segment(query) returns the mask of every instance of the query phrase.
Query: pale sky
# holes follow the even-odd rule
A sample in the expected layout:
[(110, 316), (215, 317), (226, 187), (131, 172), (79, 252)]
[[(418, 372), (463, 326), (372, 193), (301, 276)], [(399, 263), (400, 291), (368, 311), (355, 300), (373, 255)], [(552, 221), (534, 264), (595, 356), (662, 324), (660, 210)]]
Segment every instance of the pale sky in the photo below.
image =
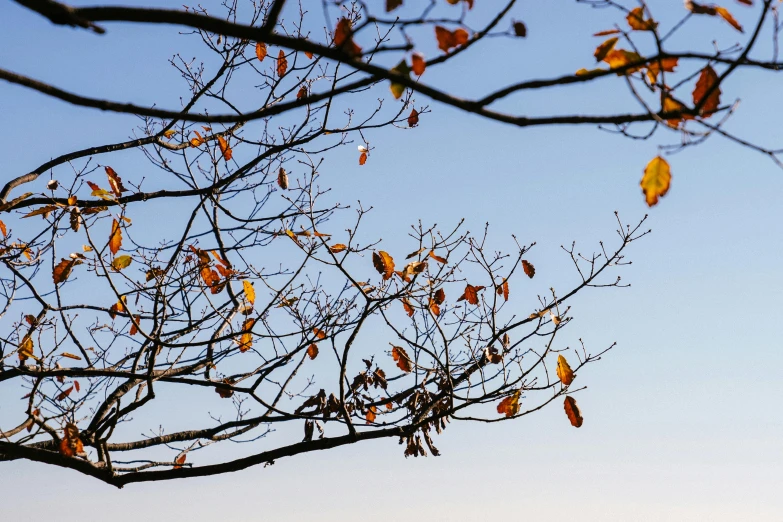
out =
[[(514, 128), (432, 104), (433, 110), (413, 132), (385, 130), (369, 136), (376, 149), (365, 167), (355, 165), (355, 148), (326, 157), (324, 179), (346, 203), (358, 200), (376, 207), (365, 226), (389, 243), (403, 245), (408, 225), (419, 219), (447, 226), (464, 217), (470, 231), (489, 223), (499, 244), (515, 233), (523, 242), (536, 241), (536, 292), (573, 283), (575, 276), (559, 246), (575, 240), (587, 251), (600, 240), (614, 241), (614, 210), (630, 223), (649, 212), (653, 234), (633, 246), (622, 276), (631, 288), (587, 291), (574, 302), (574, 319), (562, 343), (574, 343), (580, 336), (594, 352), (616, 340), (620, 346), (580, 375), (589, 389), (577, 395), (585, 420), (580, 430), (570, 426), (559, 403), (514, 422), (491, 425), (454, 423), (435, 441), (443, 456), (405, 460), (396, 440), (375, 441), (284, 459), (269, 468), (257, 467), (224, 476), (131, 485), (120, 491), (76, 472), (24, 461), (0, 463), (0, 519), (69, 522), (91, 520), (290, 520), (355, 521), (430, 520), (434, 521), (501, 520), (780, 520), (783, 455), (783, 421), (778, 413), (783, 347), (776, 325), (783, 314), (783, 204), (783, 173), (769, 159), (718, 138), (669, 158), (674, 176), (670, 192), (657, 207), (648, 210), (638, 185), (645, 163), (657, 153), (657, 144), (677, 142), (674, 132), (648, 142), (631, 141), (592, 127)], [(165, 61), (174, 52), (194, 53), (193, 42), (172, 28), (108, 24), (105, 36), (54, 26), (8, 1), (0, 6), (1, 67), (86, 94), (176, 108), (183, 84)], [(529, 37), (522, 42), (494, 41), (442, 71), (428, 71), (428, 82), (448, 82), (461, 95), (472, 95), (522, 79), (562, 75), (592, 65), (593, 32), (610, 27), (618, 15), (562, 0), (542, 7), (523, 2), (514, 13), (528, 24)], [(23, 173), (64, 152), (128, 137), (136, 119), (75, 108), (7, 83), (0, 83), (0, 106), (3, 180)], [(780, 146), (781, 82), (773, 73), (737, 73), (723, 88), (725, 99), (742, 98), (741, 107), (729, 127), (771, 146)], [(589, 112), (635, 108), (617, 79), (586, 90), (568, 88), (512, 98), (506, 106), (539, 115), (548, 108)], [(710, 48), (712, 38), (725, 47), (738, 40), (731, 27), (699, 22), (680, 45)], [(0, 387), (0, 409), (19, 403), (16, 393)], [(126, 171), (145, 160), (138, 153), (117, 160)], [(750, 10), (731, 2), (739, 20), (751, 24)]]

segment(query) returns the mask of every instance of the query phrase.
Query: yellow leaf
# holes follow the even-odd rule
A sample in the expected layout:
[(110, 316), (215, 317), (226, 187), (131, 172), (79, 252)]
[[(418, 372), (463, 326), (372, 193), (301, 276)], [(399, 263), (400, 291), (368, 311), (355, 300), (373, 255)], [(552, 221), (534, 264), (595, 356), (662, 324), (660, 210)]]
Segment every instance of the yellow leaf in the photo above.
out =
[(383, 275), (383, 280), (387, 280), (392, 277), (394, 270), (394, 262), (392, 257), (384, 251), (380, 251), (378, 252), (374, 252), (372, 257), (374, 266), (379, 273)]
[(347, 249), (347, 245), (340, 243), (339, 243), (329, 247), (329, 250), (333, 253), (338, 253), (343, 251)]
[(168, 129), (170, 130), (166, 130), (163, 134), (166, 138), (170, 138), (176, 135), (177, 131), (172, 129)]
[(245, 280), (243, 282), (243, 288), (245, 297), (250, 304), (254, 306), (255, 298), (255, 291), (253, 285), (249, 281)]
[(558, 377), (565, 386), (570, 385), (573, 381), (574, 375), (567, 361), (563, 355), (558, 355), (557, 365), (556, 372)]
[(127, 267), (131, 264), (132, 260), (129, 255), (122, 255), (117, 257), (112, 261), (111, 265), (114, 270), (119, 271)]
[(643, 7), (636, 7), (630, 11), (626, 18), (627, 21), (632, 29), (642, 31), (654, 31), (657, 27), (658, 24), (651, 19), (644, 19)]
[(596, 48), (594, 52), (594, 56), (597, 62), (603, 61), (606, 56), (614, 47), (619, 40), (619, 37), (613, 37), (608, 39), (601, 44)]
[(658, 203), (658, 199), (666, 194), (670, 187), (671, 177), (670, 167), (667, 161), (660, 156), (656, 156), (648, 164), (645, 169), (640, 185), (643, 190), (648, 206), (652, 207)]
[[(390, 72), (398, 74), (410, 79), (410, 74), (411, 70), (404, 58), (398, 65), (392, 68)], [(399, 99), (403, 94), (406, 88), (403, 84), (397, 83), (393, 81), (391, 82), (390, 89), (395, 99)]]
[[(637, 53), (621, 49), (614, 49), (607, 53), (603, 60), (605, 62), (609, 65), (611, 69), (615, 69), (627, 66), (628, 64), (635, 63), (642, 61), (644, 59)], [(644, 65), (638, 65), (617, 73), (619, 75), (628, 75), (638, 71), (644, 68)]]
[(29, 358), (37, 359), (34, 355), (33, 351), (34, 349), (33, 341), (29, 335), (26, 335), (23, 339), (19, 346), (18, 354), (20, 361), (24, 361)]
[(239, 346), (240, 352), (245, 352), (251, 349), (252, 345), (252, 334), (250, 331), (255, 323), (255, 319), (245, 319), (242, 330), (246, 332), (242, 334), (240, 339)]
[(506, 397), (498, 404), (497, 409), (498, 413), (503, 414), (507, 417), (512, 417), (518, 413), (520, 408), (519, 399), (520, 401), (521, 392), (522, 391), (518, 390), (510, 395)]
[(114, 256), (119, 250), (121, 246), (122, 242), (122, 234), (117, 220), (113, 218), (111, 231), (109, 241), (109, 249)]

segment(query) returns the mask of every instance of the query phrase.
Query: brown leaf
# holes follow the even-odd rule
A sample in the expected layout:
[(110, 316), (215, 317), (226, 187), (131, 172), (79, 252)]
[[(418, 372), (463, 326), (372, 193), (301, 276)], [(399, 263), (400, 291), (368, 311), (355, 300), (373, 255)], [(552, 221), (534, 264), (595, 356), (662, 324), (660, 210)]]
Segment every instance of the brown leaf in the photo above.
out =
[(324, 332), (324, 331), (314, 327), (313, 329), (313, 333), (317, 338), (322, 340), (326, 338), (327, 336), (326, 332)]
[(315, 344), (310, 344), (307, 350), (307, 354), (311, 360), (313, 360), (318, 356), (319, 350), (317, 345)]
[(493, 347), (486, 347), (484, 354), (488, 361), (492, 364), (498, 364), (503, 361), (503, 356), (500, 352), (499, 354), (497, 349)]
[(474, 305), (478, 305), (479, 301), (478, 296), (478, 292), (486, 287), (482, 286), (475, 286), (467, 284), (464, 292), (462, 296), (457, 301), (467, 300), (468, 303)]
[(122, 244), (122, 233), (117, 220), (113, 218), (112, 224), (111, 231), (108, 245), (110, 250), (113, 255), (116, 255), (120, 248)]
[(532, 264), (525, 260), (522, 260), (521, 262), (523, 269), (524, 273), (530, 278), (533, 278), (535, 274), (535, 268)]
[(393, 360), (397, 362), (397, 367), (401, 369), (404, 373), (410, 373), (412, 369), (411, 361), (404, 349), (402, 347), (394, 346), (393, 345), (391, 353)]
[(334, 41), (335, 46), (350, 57), (356, 57), (361, 55), (362, 49), (353, 40), (353, 36), (350, 19), (342, 18), (338, 22), (336, 28), (335, 28)]
[(419, 122), (419, 113), (415, 110), (417, 109), (413, 108), (407, 120), (407, 124), (408, 122), (409, 127), (415, 127)]
[(596, 48), (594, 52), (594, 56), (597, 62), (603, 61), (607, 55), (614, 47), (619, 40), (619, 37), (613, 37), (608, 39), (601, 44)]
[(434, 251), (430, 251), (428, 255), (433, 259), (438, 262), (442, 264), (446, 264), (447, 263), (447, 259), (439, 256), (434, 253)]
[(233, 152), (231, 148), (228, 144), (226, 140), (223, 136), (218, 136), (217, 138), (220, 150), (223, 156), (224, 160), (228, 161), (232, 158)]
[(79, 356), (68, 352), (64, 352), (60, 355), (63, 357), (75, 360), (79, 360), (83, 359)]
[(44, 216), (44, 218), (48, 217), (49, 213), (60, 208), (55, 205), (48, 205), (39, 208), (28, 213), (23, 216), (23, 218), (27, 218), (36, 216), (40, 215)]
[(504, 280), (502, 284), (497, 288), (497, 293), (498, 295), (502, 295), (504, 299), (504, 301), (508, 301), (509, 295), (509, 285), (507, 280)]
[(4, 237), (8, 236), (8, 234), (6, 226), (3, 221), (0, 220), (0, 231)]
[(439, 305), (444, 303), (446, 298), (444, 289), (443, 288), (439, 288), (434, 294), (433, 296), (433, 300)]
[(497, 409), (497, 413), (504, 414), (507, 418), (512, 417), (518, 413), (520, 409), (520, 405), (519, 402), (521, 394), (521, 390), (517, 390), (517, 391), (510, 395), (506, 397), (498, 404)]
[(420, 53), (413, 53), (411, 61), (411, 68), (412, 72), (418, 76), (422, 75), (425, 71), (426, 67), (426, 62), (423, 55)]
[(450, 49), (467, 43), (469, 39), (469, 34), (464, 28), (458, 28), (453, 31), (451, 31), (441, 26), (435, 26), (435, 31), (438, 47), (446, 53), (450, 52)]
[(569, 365), (567, 361), (563, 355), (558, 355), (557, 365), (556, 372), (558, 377), (565, 386), (569, 385), (573, 382), (574, 374)]
[(256, 45), (255, 50), (256, 56), (259, 61), (263, 61), (264, 59), (267, 55), (267, 47), (265, 43), (261, 42), (257, 42)]
[(429, 308), (432, 314), (437, 318), (440, 314), (440, 309), (439, 305), (435, 300), (431, 298), (429, 301)]
[(300, 99), (306, 96), (307, 96), (307, 88), (304, 84), (303, 86), (301, 86), (297, 93), (296, 98), (296, 99)]
[(621, 33), (622, 32), (618, 29), (614, 29), (610, 30), (606, 30), (598, 32), (592, 35), (595, 37), (605, 36), (617, 34)]
[(80, 386), (79, 381), (74, 380), (73, 383), (74, 388), (77, 393), (80, 392)]
[(68, 278), (71, 272), (72, 268), (76, 265), (82, 263), (77, 259), (65, 259), (63, 258), (59, 264), (54, 267), (53, 274), (53, 280), (56, 285), (65, 282)]
[(385, 5), (386, 12), (390, 12), (397, 8), (403, 4), (403, 0), (386, 0), (386, 7)]
[(64, 390), (59, 394), (57, 396), (54, 400), (61, 401), (62, 401), (70, 395), (74, 388), (74, 386), (73, 385), (68, 388)]
[[(222, 398), (229, 398), (233, 396), (234, 390), (226, 388), (216, 387), (215, 392)], [(234, 381), (228, 378), (224, 378), (222, 381), (223, 384), (232, 385), (234, 384)]]
[(726, 8), (716, 6), (715, 8), (717, 15), (721, 17), (733, 27), (740, 32), (745, 33), (742, 27)]
[(629, 12), (626, 18), (629, 25), (633, 30), (646, 31), (654, 31), (657, 27), (658, 24), (651, 19), (644, 19), (644, 11), (642, 7), (636, 7)]
[(409, 254), (406, 256), (406, 260), (414, 257), (417, 256), (426, 250), (426, 249), (427, 248), (423, 247), (418, 250)]
[(333, 253), (338, 253), (343, 251), (347, 249), (346, 245), (341, 243), (337, 243), (329, 247), (329, 250)]
[(80, 433), (78, 427), (72, 423), (66, 423), (64, 430), (64, 435), (60, 442), (59, 448), (61, 453), (66, 456), (70, 457), (84, 454), (83, 444), (80, 438)]
[(121, 178), (117, 174), (112, 167), (106, 166), (105, 169), (109, 182), (110, 187), (115, 196), (119, 198), (123, 192), (128, 190), (123, 186)]
[(366, 152), (362, 152), (360, 155), (359, 160), (359, 165), (363, 165), (366, 163), (368, 156)]
[(700, 112), (705, 118), (710, 116), (719, 108), (721, 91), (718, 85), (719, 77), (712, 67), (708, 65), (701, 72), (693, 92), (693, 99), (694, 105), (698, 105), (702, 103)]
[(277, 182), (279, 187), (283, 190), (287, 190), (289, 185), (288, 175), (283, 167), (280, 167), (278, 173)]
[(285, 56), (285, 52), (281, 49), (279, 52), (277, 60), (277, 73), (279, 77), (284, 76), (288, 68), (288, 64), (287, 60)]
[(379, 252), (374, 252), (372, 258), (375, 269), (383, 276), (383, 280), (387, 280), (391, 278), (394, 273), (394, 262), (392, 257), (384, 251), (377, 251)]
[(523, 38), (527, 36), (527, 30), (526, 26), (523, 22), (519, 21), (514, 21), (513, 26), (513, 28), (515, 36)]
[(574, 398), (570, 396), (566, 396), (564, 403), (565, 412), (571, 422), (572, 426), (579, 428), (583, 423), (583, 418), (580, 411)]
[(408, 316), (411, 317), (414, 315), (414, 310), (407, 299), (402, 299), (403, 308)]
[(132, 336), (137, 334), (139, 330), (137, 324), (139, 324), (141, 317), (140, 315), (134, 315), (134, 318), (135, 322), (132, 322), (130, 327), (129, 334), (130, 335)]

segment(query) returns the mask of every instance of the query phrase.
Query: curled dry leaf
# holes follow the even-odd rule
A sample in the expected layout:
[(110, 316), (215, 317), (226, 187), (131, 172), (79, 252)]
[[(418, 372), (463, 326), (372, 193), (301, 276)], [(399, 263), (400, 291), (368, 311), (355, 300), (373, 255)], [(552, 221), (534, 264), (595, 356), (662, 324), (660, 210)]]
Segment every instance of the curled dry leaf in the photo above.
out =
[(59, 448), (61, 453), (66, 456), (71, 457), (84, 454), (83, 444), (80, 438), (80, 433), (78, 427), (74, 424), (69, 422), (65, 424), (63, 437), (60, 442)]
[(383, 280), (387, 280), (391, 278), (394, 273), (394, 267), (395, 267), (393, 259), (389, 254), (384, 251), (377, 251), (379, 252), (374, 252), (372, 258), (375, 269), (383, 276)]
[(397, 362), (397, 367), (401, 369), (404, 373), (410, 373), (412, 370), (412, 366), (411, 361), (406, 352), (402, 347), (394, 346), (393, 345), (391, 353), (393, 360)]
[(368, 409), (365, 417), (368, 424), (374, 422), (376, 418), (376, 413), (377, 409), (376, 406), (370, 406)]
[(441, 311), (439, 305), (440, 304), (436, 302), (434, 298), (430, 298), (428, 307), (432, 314), (436, 317), (440, 316)]
[(139, 330), (137, 325), (140, 323), (141, 317), (140, 315), (134, 315), (133, 317), (134, 321), (132, 322), (130, 327), (129, 334), (130, 335), (132, 336), (137, 334)]
[(307, 88), (304, 84), (303, 86), (301, 86), (297, 93), (296, 98), (296, 99), (300, 99), (306, 96), (307, 96)]
[(65, 400), (71, 393), (74, 389), (73, 385), (68, 388), (64, 390), (59, 394), (56, 396), (55, 400), (59, 402)]
[(656, 156), (648, 164), (645, 169), (640, 185), (643, 190), (647, 204), (651, 207), (657, 204), (660, 197), (665, 196), (669, 189), (671, 180), (670, 166), (666, 160), (660, 156)]
[(510, 395), (506, 397), (498, 404), (497, 409), (497, 413), (505, 415), (508, 419), (508, 417), (512, 417), (518, 413), (520, 409), (519, 401), (520, 401), (521, 392), (522, 391), (518, 390)]
[(563, 355), (558, 355), (557, 365), (556, 372), (558, 377), (565, 387), (569, 385), (573, 382), (574, 374), (567, 361)]
[[(233, 396), (234, 390), (227, 388), (219, 387), (215, 387), (215, 392), (222, 398), (229, 398)], [(231, 386), (235, 382), (228, 378), (222, 379), (222, 383)]]
[(224, 160), (228, 161), (232, 158), (233, 152), (231, 148), (228, 144), (226, 139), (222, 136), (218, 136), (217, 138), (220, 149)]
[(701, 72), (694, 89), (693, 94), (693, 101), (696, 106), (701, 105), (701, 113), (705, 118), (710, 116), (719, 108), (721, 91), (718, 85), (719, 77), (712, 67), (708, 65)]
[(68, 278), (74, 266), (81, 263), (81, 261), (77, 259), (67, 259), (63, 258), (59, 264), (54, 267), (53, 274), (53, 281), (56, 285), (65, 282)]
[(419, 121), (419, 114), (414, 107), (411, 112), (407, 119), (407, 124), (408, 122), (409, 127), (414, 127), (418, 125)]
[(284, 76), (286, 72), (288, 67), (288, 63), (285, 54), (285, 52), (281, 49), (279, 52), (277, 60), (277, 68), (276, 68), (278, 76), (280, 77)]
[(447, 53), (453, 48), (467, 43), (469, 39), (469, 34), (464, 28), (458, 28), (453, 31), (451, 31), (441, 26), (435, 26), (435, 33), (439, 48), (446, 53)]
[(565, 412), (569, 420), (573, 426), (579, 428), (583, 423), (583, 418), (580, 411), (574, 398), (570, 396), (566, 396), (564, 403)]
[(34, 354), (34, 345), (32, 339), (30, 335), (26, 335), (22, 340), (19, 346), (18, 350), (18, 354), (19, 360), (23, 362), (29, 358), (37, 359)]
[(173, 469), (181, 469), (186, 460), (187, 456), (186, 452), (181, 454), (175, 458), (174, 463)]
[(442, 257), (435, 254), (434, 251), (430, 251), (428, 255), (433, 259), (438, 262), (442, 264), (446, 264), (447, 263), (447, 259)]
[(307, 354), (310, 359), (313, 360), (318, 356), (319, 350), (317, 345), (315, 344), (310, 344), (307, 350)]
[(507, 280), (504, 280), (502, 284), (497, 287), (496, 291), (497, 295), (501, 295), (504, 297), (504, 301), (508, 301), (509, 293), (509, 285)]
[(486, 287), (482, 286), (475, 286), (467, 284), (463, 294), (458, 300), (459, 301), (466, 300), (469, 304), (474, 305), (478, 305), (479, 301), (478, 296), (478, 292)]
[(533, 278), (535, 274), (535, 268), (532, 264), (525, 260), (522, 260), (521, 262), (524, 273), (530, 278)]
[(114, 170), (112, 167), (106, 166), (105, 171), (107, 175), (110, 187), (111, 190), (116, 197), (119, 198), (123, 192), (128, 190), (123, 186), (122, 181), (118, 174)]
[(324, 331), (314, 327), (313, 329), (313, 333), (317, 338), (322, 340), (326, 338), (327, 336), (326, 332), (324, 332)]
[(484, 352), (487, 359), (491, 364), (499, 364), (503, 359), (503, 354), (499, 353), (497, 349), (493, 347), (487, 347)]
[(265, 43), (261, 42), (257, 42), (255, 48), (255, 50), (256, 56), (259, 61), (263, 61), (264, 59), (267, 55), (267, 47)]

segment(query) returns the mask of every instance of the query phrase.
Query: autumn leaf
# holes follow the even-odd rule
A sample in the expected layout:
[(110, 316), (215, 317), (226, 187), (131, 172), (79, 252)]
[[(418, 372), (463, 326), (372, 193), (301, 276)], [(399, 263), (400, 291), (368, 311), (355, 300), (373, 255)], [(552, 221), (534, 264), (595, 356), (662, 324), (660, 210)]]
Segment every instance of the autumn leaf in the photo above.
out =
[(521, 263), (524, 273), (531, 279), (534, 277), (535, 273), (535, 267), (529, 262), (525, 260), (522, 260)]
[[(689, 111), (689, 108), (684, 104), (670, 96), (665, 96), (662, 111), (668, 113)], [(690, 114), (682, 114), (676, 117), (668, 118), (666, 120), (668, 126), (675, 129), (679, 127), (682, 122), (688, 120), (692, 120), (695, 118)]]
[(407, 124), (408, 122), (409, 127), (414, 127), (418, 125), (419, 121), (419, 114), (414, 107), (411, 112), (407, 119)]
[(112, 261), (111, 266), (116, 272), (128, 267), (131, 264), (132, 260), (131, 256), (127, 255), (122, 255), (117, 257)]
[(117, 220), (113, 218), (112, 224), (111, 231), (108, 245), (111, 252), (114, 256), (118, 252), (122, 244), (122, 233)]
[(566, 396), (564, 403), (564, 407), (566, 414), (571, 422), (572, 426), (579, 428), (583, 423), (583, 418), (580, 411), (574, 398), (570, 396)]
[(220, 150), (223, 156), (224, 160), (228, 161), (232, 158), (233, 152), (226, 140), (223, 136), (218, 136), (217, 138)]
[(605, 36), (617, 34), (621, 33), (622, 32), (618, 29), (614, 29), (610, 30), (606, 30), (595, 33), (592, 35), (595, 37)]
[(280, 167), (278, 173), (277, 182), (279, 187), (283, 190), (287, 190), (289, 185), (288, 175), (283, 167)]
[(79, 360), (83, 359), (79, 356), (68, 352), (64, 352), (60, 355), (63, 357), (75, 360)]
[(163, 131), (163, 136), (168, 139), (169, 139), (176, 135), (177, 133), (177, 131), (173, 129), (169, 129), (164, 132)]
[(359, 165), (363, 165), (366, 163), (368, 156), (369, 155), (365, 152), (363, 152), (360, 154), (359, 161)]
[(30, 336), (26, 335), (22, 340), (19, 346), (18, 351), (18, 356), (20, 361), (24, 361), (29, 358), (37, 359), (34, 354), (34, 345), (32, 340)]
[(513, 26), (513, 28), (515, 36), (523, 38), (527, 36), (527, 30), (526, 26), (523, 22), (519, 21), (514, 21)]
[(343, 251), (347, 249), (346, 245), (341, 243), (337, 243), (329, 247), (329, 250), (333, 253), (338, 253)]
[(110, 188), (116, 197), (120, 197), (123, 191), (124, 192), (128, 190), (123, 186), (122, 181), (118, 174), (114, 170), (112, 167), (106, 166), (105, 169), (108, 179)]
[(277, 60), (277, 73), (279, 77), (284, 76), (288, 68), (288, 64), (287, 60), (285, 56), (285, 52), (281, 49), (279, 52)]
[(127, 309), (125, 305), (127, 301), (127, 297), (123, 295), (119, 301), (111, 306), (109, 310), (109, 314), (112, 319), (115, 319), (118, 313), (126, 313)]
[(407, 299), (402, 299), (403, 308), (408, 316), (411, 317), (414, 315), (414, 310), (413, 308)]
[(504, 414), (507, 418), (512, 417), (518, 413), (520, 409), (520, 405), (519, 402), (521, 394), (521, 390), (517, 390), (517, 391), (510, 395), (504, 398), (497, 406), (497, 412), (500, 414)]
[(479, 301), (478, 296), (478, 292), (486, 287), (482, 286), (475, 286), (467, 284), (464, 292), (462, 296), (457, 300), (460, 301), (467, 300), (468, 303), (474, 305), (478, 305)]
[(397, 362), (397, 367), (401, 369), (404, 373), (410, 373), (412, 369), (411, 361), (406, 352), (402, 347), (394, 346), (393, 345), (391, 353), (393, 360)]
[(488, 361), (492, 364), (499, 364), (503, 359), (503, 354), (499, 353), (497, 349), (493, 347), (486, 347), (484, 353), (484, 354)]
[(439, 304), (432, 297), (429, 301), (429, 305), (428, 307), (431, 312), (435, 317), (439, 317), (441, 311), (440, 310)]
[(678, 65), (678, 58), (673, 58), (662, 58), (659, 60), (649, 63), (647, 67), (647, 75), (651, 83), (654, 83), (661, 71), (670, 72), (674, 72), (675, 67)]
[[(635, 52), (619, 49), (612, 49), (602, 60), (609, 65), (611, 69), (616, 69), (624, 67), (632, 63), (637, 63), (643, 60), (642, 56)], [(617, 75), (628, 75), (643, 69), (644, 65), (639, 65), (628, 68), (623, 71), (617, 72)]]
[(253, 340), (250, 331), (252, 329), (256, 319), (249, 318), (244, 321), (242, 329), (245, 333), (242, 334), (240, 339), (239, 346), (239, 350), (243, 353), (251, 349)]
[(383, 276), (383, 280), (387, 280), (391, 278), (394, 273), (394, 262), (392, 257), (384, 251), (377, 251), (379, 252), (374, 252), (372, 258), (375, 269)]
[(78, 427), (74, 424), (69, 422), (65, 424), (64, 435), (60, 442), (59, 448), (61, 453), (66, 456), (71, 457), (84, 454), (83, 444), (80, 438), (80, 433)]
[(362, 49), (353, 40), (353, 36), (350, 19), (342, 18), (338, 22), (336, 28), (335, 28), (334, 41), (335, 46), (350, 57), (357, 57), (361, 55)]
[(326, 338), (327, 336), (326, 332), (315, 327), (313, 329), (313, 333), (317, 338), (322, 340)]
[(712, 67), (708, 65), (701, 72), (693, 92), (693, 100), (695, 107), (701, 104), (701, 108), (700, 112), (705, 118), (710, 116), (719, 108), (721, 91), (718, 85), (719, 77)]
[[(685, 0), (685, 8), (689, 10), (694, 14), (702, 14), (712, 16), (719, 16), (722, 18), (733, 27), (740, 32), (744, 32), (742, 27), (731, 14), (728, 10), (723, 7), (711, 4), (699, 4), (690, 0)], [(745, 4), (746, 0), (738, 0)]]
[(265, 43), (261, 42), (257, 42), (255, 48), (255, 50), (256, 56), (259, 61), (263, 61), (264, 59), (267, 55), (267, 47)]
[(23, 219), (37, 216), (41, 215), (47, 218), (50, 213), (55, 210), (59, 208), (55, 205), (47, 205), (34, 210), (24, 215)]
[(727, 9), (716, 5), (715, 9), (718, 15), (724, 19), (728, 23), (737, 30), (742, 33), (745, 33), (742, 27)]
[(131, 322), (131, 325), (129, 331), (129, 335), (133, 336), (137, 334), (139, 330), (137, 325), (140, 323), (141, 317), (140, 315), (134, 315), (133, 317), (134, 321)]
[(497, 295), (501, 295), (504, 297), (504, 301), (508, 301), (509, 293), (509, 285), (507, 280), (504, 280), (502, 284), (498, 286), (496, 291)]
[(55, 400), (59, 402), (65, 400), (70, 394), (73, 391), (74, 387), (73, 385), (68, 388), (64, 390), (59, 394), (56, 396)]
[(194, 147), (198, 147), (199, 146), (205, 142), (205, 140), (198, 131), (192, 131), (196, 134), (197, 138), (193, 138), (189, 141), (190, 145)]
[(397, 8), (403, 4), (403, 0), (386, 0), (386, 7), (385, 5), (386, 12), (390, 12)]
[(619, 37), (613, 37), (608, 39), (599, 45), (594, 51), (594, 55), (596, 62), (600, 62), (604, 60), (607, 55), (614, 47), (619, 40)]
[(563, 385), (567, 386), (571, 384), (574, 378), (574, 374), (569, 365), (567, 361), (563, 355), (558, 355), (556, 372), (558, 377), (563, 384)]
[(254, 305), (255, 299), (255, 291), (253, 286), (250, 281), (244, 280), (243, 283), (243, 287), (244, 295), (246, 299), (250, 304), (250, 305)]
[(296, 99), (300, 99), (306, 96), (307, 96), (307, 88), (304, 84), (303, 86), (301, 86), (297, 93), (296, 98)]
[(626, 18), (629, 25), (633, 30), (646, 31), (654, 31), (657, 27), (658, 24), (651, 19), (644, 19), (644, 11), (642, 7), (636, 7), (629, 12)]
[(307, 350), (307, 354), (310, 359), (313, 360), (318, 356), (319, 350), (317, 345), (315, 344), (310, 344)]
[(3, 221), (0, 221), (0, 231), (5, 238), (6, 236), (7, 238), (8, 234), (6, 226)]
[(425, 72), (426, 66), (426, 62), (423, 55), (420, 53), (413, 53), (411, 60), (411, 71), (418, 76), (420, 76)]
[(404, 267), (401, 277), (405, 280), (408, 281), (408, 276), (422, 273), (427, 267), (427, 261), (416, 261), (408, 264)]
[(367, 411), (365, 417), (368, 424), (374, 422), (376, 418), (376, 414), (377, 408), (374, 406), (370, 406)]
[(656, 156), (648, 164), (645, 169), (640, 185), (643, 190), (648, 206), (651, 207), (657, 204), (660, 197), (665, 196), (669, 189), (671, 180), (670, 166), (666, 160), (660, 156)]
[(187, 456), (186, 452), (181, 454), (175, 458), (174, 463), (173, 469), (181, 469), (186, 460)]
[(81, 261), (77, 259), (67, 259), (63, 258), (60, 263), (56, 265), (53, 271), (53, 280), (55, 285), (65, 282), (68, 278), (74, 266), (81, 263)]
[(442, 264), (446, 264), (447, 263), (447, 259), (442, 257), (435, 254), (434, 250), (431, 250), (428, 255), (429, 257)]
[(453, 48), (467, 43), (469, 39), (469, 34), (464, 28), (458, 28), (453, 31), (451, 31), (441, 26), (435, 26), (435, 31), (438, 47), (446, 53), (447, 53)]
[[(409, 79), (411, 70), (404, 58), (403, 60), (389, 71), (394, 74), (398, 74)], [(396, 82), (392, 80), (390, 85), (390, 89), (395, 99), (399, 99), (403, 95), (406, 88), (405, 85)]]

